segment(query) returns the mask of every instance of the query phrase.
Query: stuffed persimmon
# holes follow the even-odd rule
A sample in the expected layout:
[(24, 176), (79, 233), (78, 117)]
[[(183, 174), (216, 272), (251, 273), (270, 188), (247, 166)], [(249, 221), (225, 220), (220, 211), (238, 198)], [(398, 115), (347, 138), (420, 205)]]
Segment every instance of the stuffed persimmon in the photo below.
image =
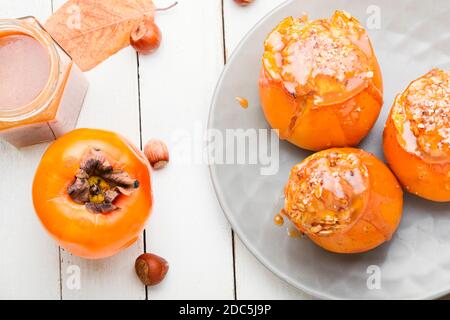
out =
[(384, 150), (385, 156), (391, 168), (404, 187), (410, 192), (427, 199), (439, 202), (450, 202), (450, 71), (445, 71), (434, 69), (428, 73), (412, 82), (405, 91), (397, 96), (387, 121), (384, 132)]
[(266, 118), (272, 128), (277, 129), (280, 137), (302, 148), (315, 151), (333, 147), (355, 146), (368, 134), (377, 119), (383, 103), (382, 75), (373, 48), (366, 32), (359, 22), (346, 12), (336, 11), (331, 18), (309, 21), (305, 18), (288, 18), (283, 21), (270, 33), (265, 42), (265, 49), (259, 83), (261, 104)]
[(403, 192), (395, 177), (383, 163), (371, 154), (359, 149), (347, 148), (333, 148), (314, 154), (295, 166), (292, 170), (287, 184), (285, 188), (285, 206), (282, 212), (297, 228), (319, 246), (329, 251), (339, 253), (356, 253), (368, 251), (391, 239), (398, 226), (401, 219), (403, 202)]
[(36, 213), (44, 226), (50, 234), (63, 247), (73, 254), (84, 258), (97, 259), (111, 256), (133, 244), (139, 237), (149, 216), (152, 205), (152, 195), (149, 164), (143, 153), (118, 134), (101, 130), (79, 129), (66, 134), (54, 142), (45, 153), (38, 167), (33, 184), (33, 201)]

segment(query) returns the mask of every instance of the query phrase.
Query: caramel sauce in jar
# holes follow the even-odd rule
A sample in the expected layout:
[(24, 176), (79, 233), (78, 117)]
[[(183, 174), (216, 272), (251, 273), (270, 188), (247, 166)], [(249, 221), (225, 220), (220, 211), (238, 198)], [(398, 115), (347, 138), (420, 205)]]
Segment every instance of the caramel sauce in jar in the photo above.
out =
[(8, 110), (27, 105), (35, 99), (42, 91), (48, 81), (50, 70), (50, 58), (45, 48), (34, 38), (24, 34), (11, 34), (0, 37), (0, 77), (2, 80), (0, 83), (0, 110)]
[(16, 19), (0, 19), (0, 76), (2, 80), (0, 84), (0, 137), (17, 147), (22, 147), (52, 140), (75, 128), (88, 86), (87, 81), (81, 71), (72, 61), (69, 55), (65, 53), (44, 29), (35, 18), (31, 17)]

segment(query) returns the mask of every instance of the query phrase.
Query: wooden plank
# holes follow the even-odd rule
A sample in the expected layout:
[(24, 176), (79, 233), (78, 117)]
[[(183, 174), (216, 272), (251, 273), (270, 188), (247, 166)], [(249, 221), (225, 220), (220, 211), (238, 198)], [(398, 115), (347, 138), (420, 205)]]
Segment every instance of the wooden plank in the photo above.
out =
[[(236, 289), (238, 299), (306, 299), (310, 298), (308, 295), (292, 287), (277, 277), (259, 263), (255, 257), (253, 256), (236, 236), (235, 239), (235, 257), (236, 279), (237, 286)], [(231, 55), (234, 49), (245, 34), (261, 19), (272, 9), (284, 2), (284, 0), (258, 0), (246, 7), (237, 6), (232, 0), (224, 0), (224, 17), (225, 39), (227, 58)]]
[[(206, 164), (196, 159), (201, 153), (203, 147), (202, 132), (206, 127), (211, 98), (217, 80), (223, 66), (221, 0), (197, 0), (195, 1), (180, 1), (178, 5), (170, 11), (158, 14), (156, 20), (160, 27), (164, 38), (161, 48), (153, 55), (140, 58), (142, 130), (144, 140), (154, 137), (167, 141), (173, 159), (166, 169), (154, 173), (155, 207), (147, 234), (147, 250), (165, 257), (171, 266), (166, 280), (160, 285), (149, 289), (149, 299), (232, 299), (234, 295), (231, 231), (222, 213), (214, 193)], [(172, 1), (157, 1), (161, 8)], [(184, 154), (186, 161), (182, 160)]]
[[(58, 248), (41, 226), (34, 212), (31, 194), (31, 186), (35, 169), (47, 145), (35, 146), (19, 150), (0, 140), (0, 166), (2, 170), (0, 182), (0, 299), (60, 299)], [(42, 21), (51, 11), (51, 0), (27, 0), (25, 1), (3, 1), (1, 5), (0, 18), (14, 18), (29, 15), (33, 15)]]
[[(86, 74), (90, 83), (90, 86), (77, 127), (86, 127), (113, 130), (123, 135), (139, 146), (140, 142), (138, 86), (136, 53), (133, 49), (127, 48), (120, 52)], [(134, 273), (134, 262), (138, 255), (143, 252), (143, 241), (139, 240), (135, 245), (114, 257), (98, 261), (85, 260), (75, 257), (61, 249), (62, 295), (63, 299), (145, 299), (145, 288), (139, 281)], [(73, 281), (79, 270), (81, 278), (81, 284), (80, 289)], [(54, 0), (54, 10), (64, 3), (64, 0)]]
[(290, 300), (294, 299), (301, 300), (305, 300), (312, 299), (312, 297), (288, 284), (276, 276), (257, 260), (243, 244), (237, 236), (235, 238), (236, 264), (237, 296), (239, 300), (257, 299), (258, 300)]

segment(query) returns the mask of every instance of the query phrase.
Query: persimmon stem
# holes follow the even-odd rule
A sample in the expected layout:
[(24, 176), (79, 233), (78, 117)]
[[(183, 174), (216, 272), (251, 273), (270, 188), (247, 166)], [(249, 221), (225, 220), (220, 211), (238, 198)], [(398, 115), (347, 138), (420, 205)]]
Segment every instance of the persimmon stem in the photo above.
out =
[(174, 7), (178, 4), (178, 1), (176, 1), (170, 5), (166, 7), (160, 8), (156, 8), (156, 11), (166, 11)]
[(111, 212), (120, 209), (114, 203), (117, 198), (121, 195), (128, 196), (132, 194), (133, 190), (139, 188), (139, 181), (131, 178), (127, 172), (118, 169), (114, 169), (100, 150), (92, 148), (89, 152), (81, 161), (80, 167), (76, 174), (73, 183), (67, 188), (67, 192), (74, 202), (85, 206), (88, 211), (95, 214), (102, 214)]

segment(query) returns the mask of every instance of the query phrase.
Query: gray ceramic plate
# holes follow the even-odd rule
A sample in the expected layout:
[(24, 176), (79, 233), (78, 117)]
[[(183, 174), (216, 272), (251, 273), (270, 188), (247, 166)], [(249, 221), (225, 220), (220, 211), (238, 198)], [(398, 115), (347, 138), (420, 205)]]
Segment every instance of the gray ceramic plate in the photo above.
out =
[[(411, 299), (434, 298), (450, 293), (450, 204), (439, 204), (426, 201), (406, 194), (403, 219), (397, 233), (391, 241), (366, 254), (348, 255), (337, 255), (326, 252), (306, 239), (294, 239), (287, 237), (286, 228), (274, 226), (273, 218), (283, 205), (282, 191), (291, 167), (309, 154), (285, 142), (280, 142), (280, 167), (277, 174), (266, 176), (260, 174), (261, 165), (215, 164), (210, 165), (212, 179), (221, 205), (234, 230), (249, 249), (261, 262), (278, 276), (294, 286), (317, 297), (344, 299)], [(380, 12), (380, 28), (368, 30), (383, 72), (385, 92), (385, 104), (377, 123), (360, 147), (375, 154), (383, 160), (381, 144), (383, 126), (395, 94), (403, 90), (410, 81), (427, 72), (433, 67), (450, 69), (450, 2), (446, 0), (423, 1), (419, 0), (404, 1), (348, 0), (296, 0), (289, 1), (273, 11), (254, 27), (237, 48), (220, 78), (213, 101), (210, 115), (209, 128), (216, 128), (225, 134), (226, 129), (243, 129), (268, 128), (259, 104), (257, 81), (261, 65), (262, 45), (266, 36), (278, 22), (290, 15), (301, 16), (304, 11), (312, 19), (330, 16), (335, 9), (344, 9), (365, 23), (372, 13)], [(248, 109), (239, 108), (235, 100), (236, 95), (247, 98), (251, 104)], [(227, 139), (222, 151), (231, 153), (232, 144)], [(381, 282), (372, 282), (371, 275), (376, 276)]]

